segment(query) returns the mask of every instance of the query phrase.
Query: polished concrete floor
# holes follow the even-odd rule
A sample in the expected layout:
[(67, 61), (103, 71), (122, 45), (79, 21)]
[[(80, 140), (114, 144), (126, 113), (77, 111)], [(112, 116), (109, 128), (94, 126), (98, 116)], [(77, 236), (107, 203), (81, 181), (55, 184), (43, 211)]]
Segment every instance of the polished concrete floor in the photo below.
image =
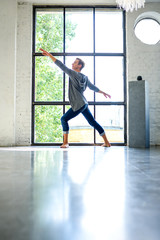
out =
[(160, 240), (160, 148), (140, 149), (134, 149), (126, 147), (114, 147), (109, 148), (95, 147), (71, 147), (68, 149), (61, 149), (58, 147), (28, 147), (0, 148), (0, 240)]

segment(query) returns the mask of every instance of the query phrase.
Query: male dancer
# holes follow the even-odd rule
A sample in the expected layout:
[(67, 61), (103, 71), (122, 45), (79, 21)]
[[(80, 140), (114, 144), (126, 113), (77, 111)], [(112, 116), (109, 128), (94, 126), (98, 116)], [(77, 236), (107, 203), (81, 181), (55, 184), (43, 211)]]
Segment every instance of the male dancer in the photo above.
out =
[(76, 58), (72, 65), (72, 70), (67, 67), (60, 61), (53, 56), (53, 55), (46, 51), (41, 48), (40, 49), (42, 52), (43, 56), (49, 56), (54, 63), (64, 72), (69, 76), (69, 100), (71, 107), (62, 117), (61, 120), (63, 131), (63, 143), (60, 148), (67, 148), (69, 147), (68, 140), (69, 128), (68, 121), (73, 118), (77, 116), (81, 112), (90, 125), (96, 129), (102, 137), (104, 141), (103, 147), (110, 147), (111, 145), (108, 140), (105, 133), (104, 129), (96, 122), (90, 111), (88, 107), (88, 103), (86, 99), (83, 94), (83, 93), (86, 89), (88, 87), (95, 92), (97, 92), (103, 94), (107, 99), (107, 97), (111, 98), (112, 97), (108, 94), (100, 90), (94, 85), (90, 82), (87, 76), (81, 73), (82, 68), (86, 65), (84, 63), (81, 59), (77, 58)]

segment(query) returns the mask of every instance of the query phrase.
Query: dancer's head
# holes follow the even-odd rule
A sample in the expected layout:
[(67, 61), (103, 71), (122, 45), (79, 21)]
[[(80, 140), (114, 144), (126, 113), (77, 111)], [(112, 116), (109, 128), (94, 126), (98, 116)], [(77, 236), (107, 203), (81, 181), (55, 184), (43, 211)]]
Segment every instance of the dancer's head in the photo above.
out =
[(72, 69), (78, 72), (79, 72), (84, 68), (85, 64), (83, 60), (79, 58), (76, 58), (74, 62), (72, 64)]

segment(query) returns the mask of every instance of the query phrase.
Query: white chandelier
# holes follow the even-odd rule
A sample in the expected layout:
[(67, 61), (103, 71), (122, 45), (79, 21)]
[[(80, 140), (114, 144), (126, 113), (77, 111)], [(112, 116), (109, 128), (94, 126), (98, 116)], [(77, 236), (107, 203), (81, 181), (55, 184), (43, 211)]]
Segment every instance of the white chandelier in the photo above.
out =
[(137, 10), (139, 8), (144, 7), (145, 0), (116, 0), (116, 2), (118, 6), (118, 7), (122, 8), (128, 12), (129, 11)]

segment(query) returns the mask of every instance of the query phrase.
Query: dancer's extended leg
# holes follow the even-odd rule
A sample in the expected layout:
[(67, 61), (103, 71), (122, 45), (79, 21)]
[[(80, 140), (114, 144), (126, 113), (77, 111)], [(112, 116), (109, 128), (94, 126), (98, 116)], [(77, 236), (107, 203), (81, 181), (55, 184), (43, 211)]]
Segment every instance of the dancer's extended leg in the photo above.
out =
[(103, 140), (104, 140), (104, 144), (101, 146), (106, 147), (110, 147), (111, 145), (108, 140), (105, 133), (104, 129), (97, 123), (90, 111), (88, 107), (82, 112), (82, 113), (90, 125), (93, 127), (99, 132), (100, 136), (102, 136)]
[(86, 105), (83, 106), (83, 107), (76, 111), (73, 111), (71, 107), (61, 118), (61, 121), (63, 129), (63, 145), (62, 143), (61, 148), (67, 148), (69, 147), (68, 140), (69, 128), (68, 121), (75, 117), (88, 106)]

